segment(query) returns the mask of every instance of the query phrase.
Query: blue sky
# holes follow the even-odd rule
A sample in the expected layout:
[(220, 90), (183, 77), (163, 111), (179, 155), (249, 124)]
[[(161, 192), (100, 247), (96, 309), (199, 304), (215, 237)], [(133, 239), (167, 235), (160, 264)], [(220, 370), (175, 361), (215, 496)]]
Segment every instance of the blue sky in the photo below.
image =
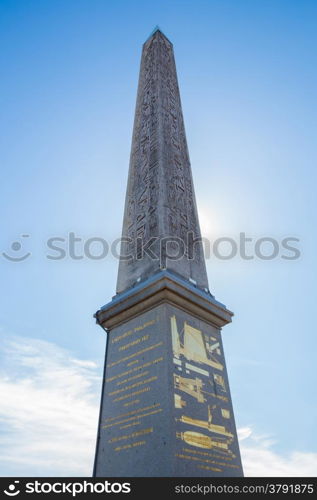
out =
[[(317, 474), (316, 407), (315, 333), (316, 221), (316, 30), (316, 1), (205, 0), (144, 2), (94, 0), (0, 1), (1, 80), (1, 144), (0, 251), (15, 257), (31, 251), (32, 255), (22, 262), (12, 262), (0, 254), (1, 290), (0, 330), (2, 335), (0, 383), (6, 402), (0, 411), (1, 474), (91, 474), (105, 338), (91, 315), (115, 293), (117, 261), (109, 256), (103, 260), (47, 260), (46, 240), (52, 236), (66, 237), (71, 231), (84, 240), (97, 235), (110, 241), (120, 236), (141, 49), (141, 45), (158, 24), (174, 45), (188, 143), (203, 234), (212, 239), (226, 236), (236, 239), (241, 231), (254, 240), (268, 235), (280, 242), (287, 236), (298, 237), (301, 256), (298, 260), (254, 260), (210, 258), (207, 263), (211, 292), (236, 313), (232, 324), (224, 329), (223, 336), (236, 419), (247, 473), (263, 475), (272, 469), (279, 471)], [(55, 412), (64, 410), (69, 397), (72, 402), (65, 419), (57, 419)], [(51, 439), (52, 429), (63, 436), (59, 448)], [(53, 394), (54, 405), (45, 407), (46, 394)], [(66, 418), (77, 422), (73, 429), (63, 427)], [(20, 251), (9, 248), (15, 240), (24, 245)], [(21, 416), (21, 406), (30, 414), (27, 423)], [(53, 371), (61, 375), (55, 385)], [(72, 445), (83, 439), (80, 449)]]

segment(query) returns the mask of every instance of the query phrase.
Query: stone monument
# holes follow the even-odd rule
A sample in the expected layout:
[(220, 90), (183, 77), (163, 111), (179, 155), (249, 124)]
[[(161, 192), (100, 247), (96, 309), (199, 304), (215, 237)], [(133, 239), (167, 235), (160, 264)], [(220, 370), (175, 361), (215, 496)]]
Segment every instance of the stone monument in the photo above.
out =
[(220, 329), (230, 322), (233, 313), (211, 295), (209, 289), (195, 199), (172, 44), (160, 30), (156, 29), (143, 46), (134, 124), (116, 295), (95, 314), (96, 320), (107, 332), (107, 345), (94, 469), (94, 476), (122, 477), (239, 476), (243, 475)]

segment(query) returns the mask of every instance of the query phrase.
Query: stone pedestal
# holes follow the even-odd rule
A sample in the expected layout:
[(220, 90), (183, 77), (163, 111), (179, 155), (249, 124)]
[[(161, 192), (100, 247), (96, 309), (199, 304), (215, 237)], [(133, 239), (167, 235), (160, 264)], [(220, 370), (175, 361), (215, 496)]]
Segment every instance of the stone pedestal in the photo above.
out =
[(192, 284), (168, 271), (162, 271), (118, 296), (96, 313), (97, 322), (108, 331), (107, 348), (94, 475), (112, 477), (151, 476), (243, 476), (221, 336), (221, 327), (231, 321), (232, 313), (210, 295), (196, 288)]

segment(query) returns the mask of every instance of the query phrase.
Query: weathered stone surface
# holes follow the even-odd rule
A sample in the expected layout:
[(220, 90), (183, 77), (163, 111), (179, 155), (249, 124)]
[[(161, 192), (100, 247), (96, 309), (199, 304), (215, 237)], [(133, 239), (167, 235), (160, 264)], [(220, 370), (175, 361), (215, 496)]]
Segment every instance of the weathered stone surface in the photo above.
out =
[[(193, 248), (193, 259), (188, 258), (190, 238), (197, 239), (201, 238), (183, 119), (172, 44), (158, 29), (143, 46), (130, 161), (122, 236), (129, 240), (122, 243), (121, 255), (133, 257), (128, 261), (120, 260), (117, 287), (117, 292), (121, 292), (135, 284), (138, 279), (143, 280), (161, 268), (169, 269), (188, 279), (192, 277), (200, 288), (209, 288), (201, 242), (197, 242)], [(158, 240), (149, 247), (159, 258), (156, 260), (145, 255), (142, 259), (140, 245), (148, 242), (154, 237)], [(168, 237), (175, 240), (167, 244), (168, 255), (176, 255), (180, 244), (185, 246), (179, 250), (184, 254), (183, 258), (176, 260), (167, 259), (164, 243)]]

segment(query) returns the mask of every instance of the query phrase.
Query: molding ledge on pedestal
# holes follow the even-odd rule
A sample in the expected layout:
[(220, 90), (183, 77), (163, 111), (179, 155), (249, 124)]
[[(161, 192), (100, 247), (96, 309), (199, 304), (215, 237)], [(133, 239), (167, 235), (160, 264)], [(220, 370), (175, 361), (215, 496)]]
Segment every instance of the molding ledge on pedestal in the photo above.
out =
[(185, 280), (175, 275), (169, 271), (164, 270), (131, 288), (126, 291), (115, 296), (112, 301), (107, 304), (97, 311), (95, 315), (96, 321), (105, 329), (110, 330), (118, 326), (134, 317), (155, 307), (163, 303), (169, 303), (218, 328), (230, 323), (233, 313), (229, 310), (221, 303), (216, 300), (208, 293), (204, 292)]

